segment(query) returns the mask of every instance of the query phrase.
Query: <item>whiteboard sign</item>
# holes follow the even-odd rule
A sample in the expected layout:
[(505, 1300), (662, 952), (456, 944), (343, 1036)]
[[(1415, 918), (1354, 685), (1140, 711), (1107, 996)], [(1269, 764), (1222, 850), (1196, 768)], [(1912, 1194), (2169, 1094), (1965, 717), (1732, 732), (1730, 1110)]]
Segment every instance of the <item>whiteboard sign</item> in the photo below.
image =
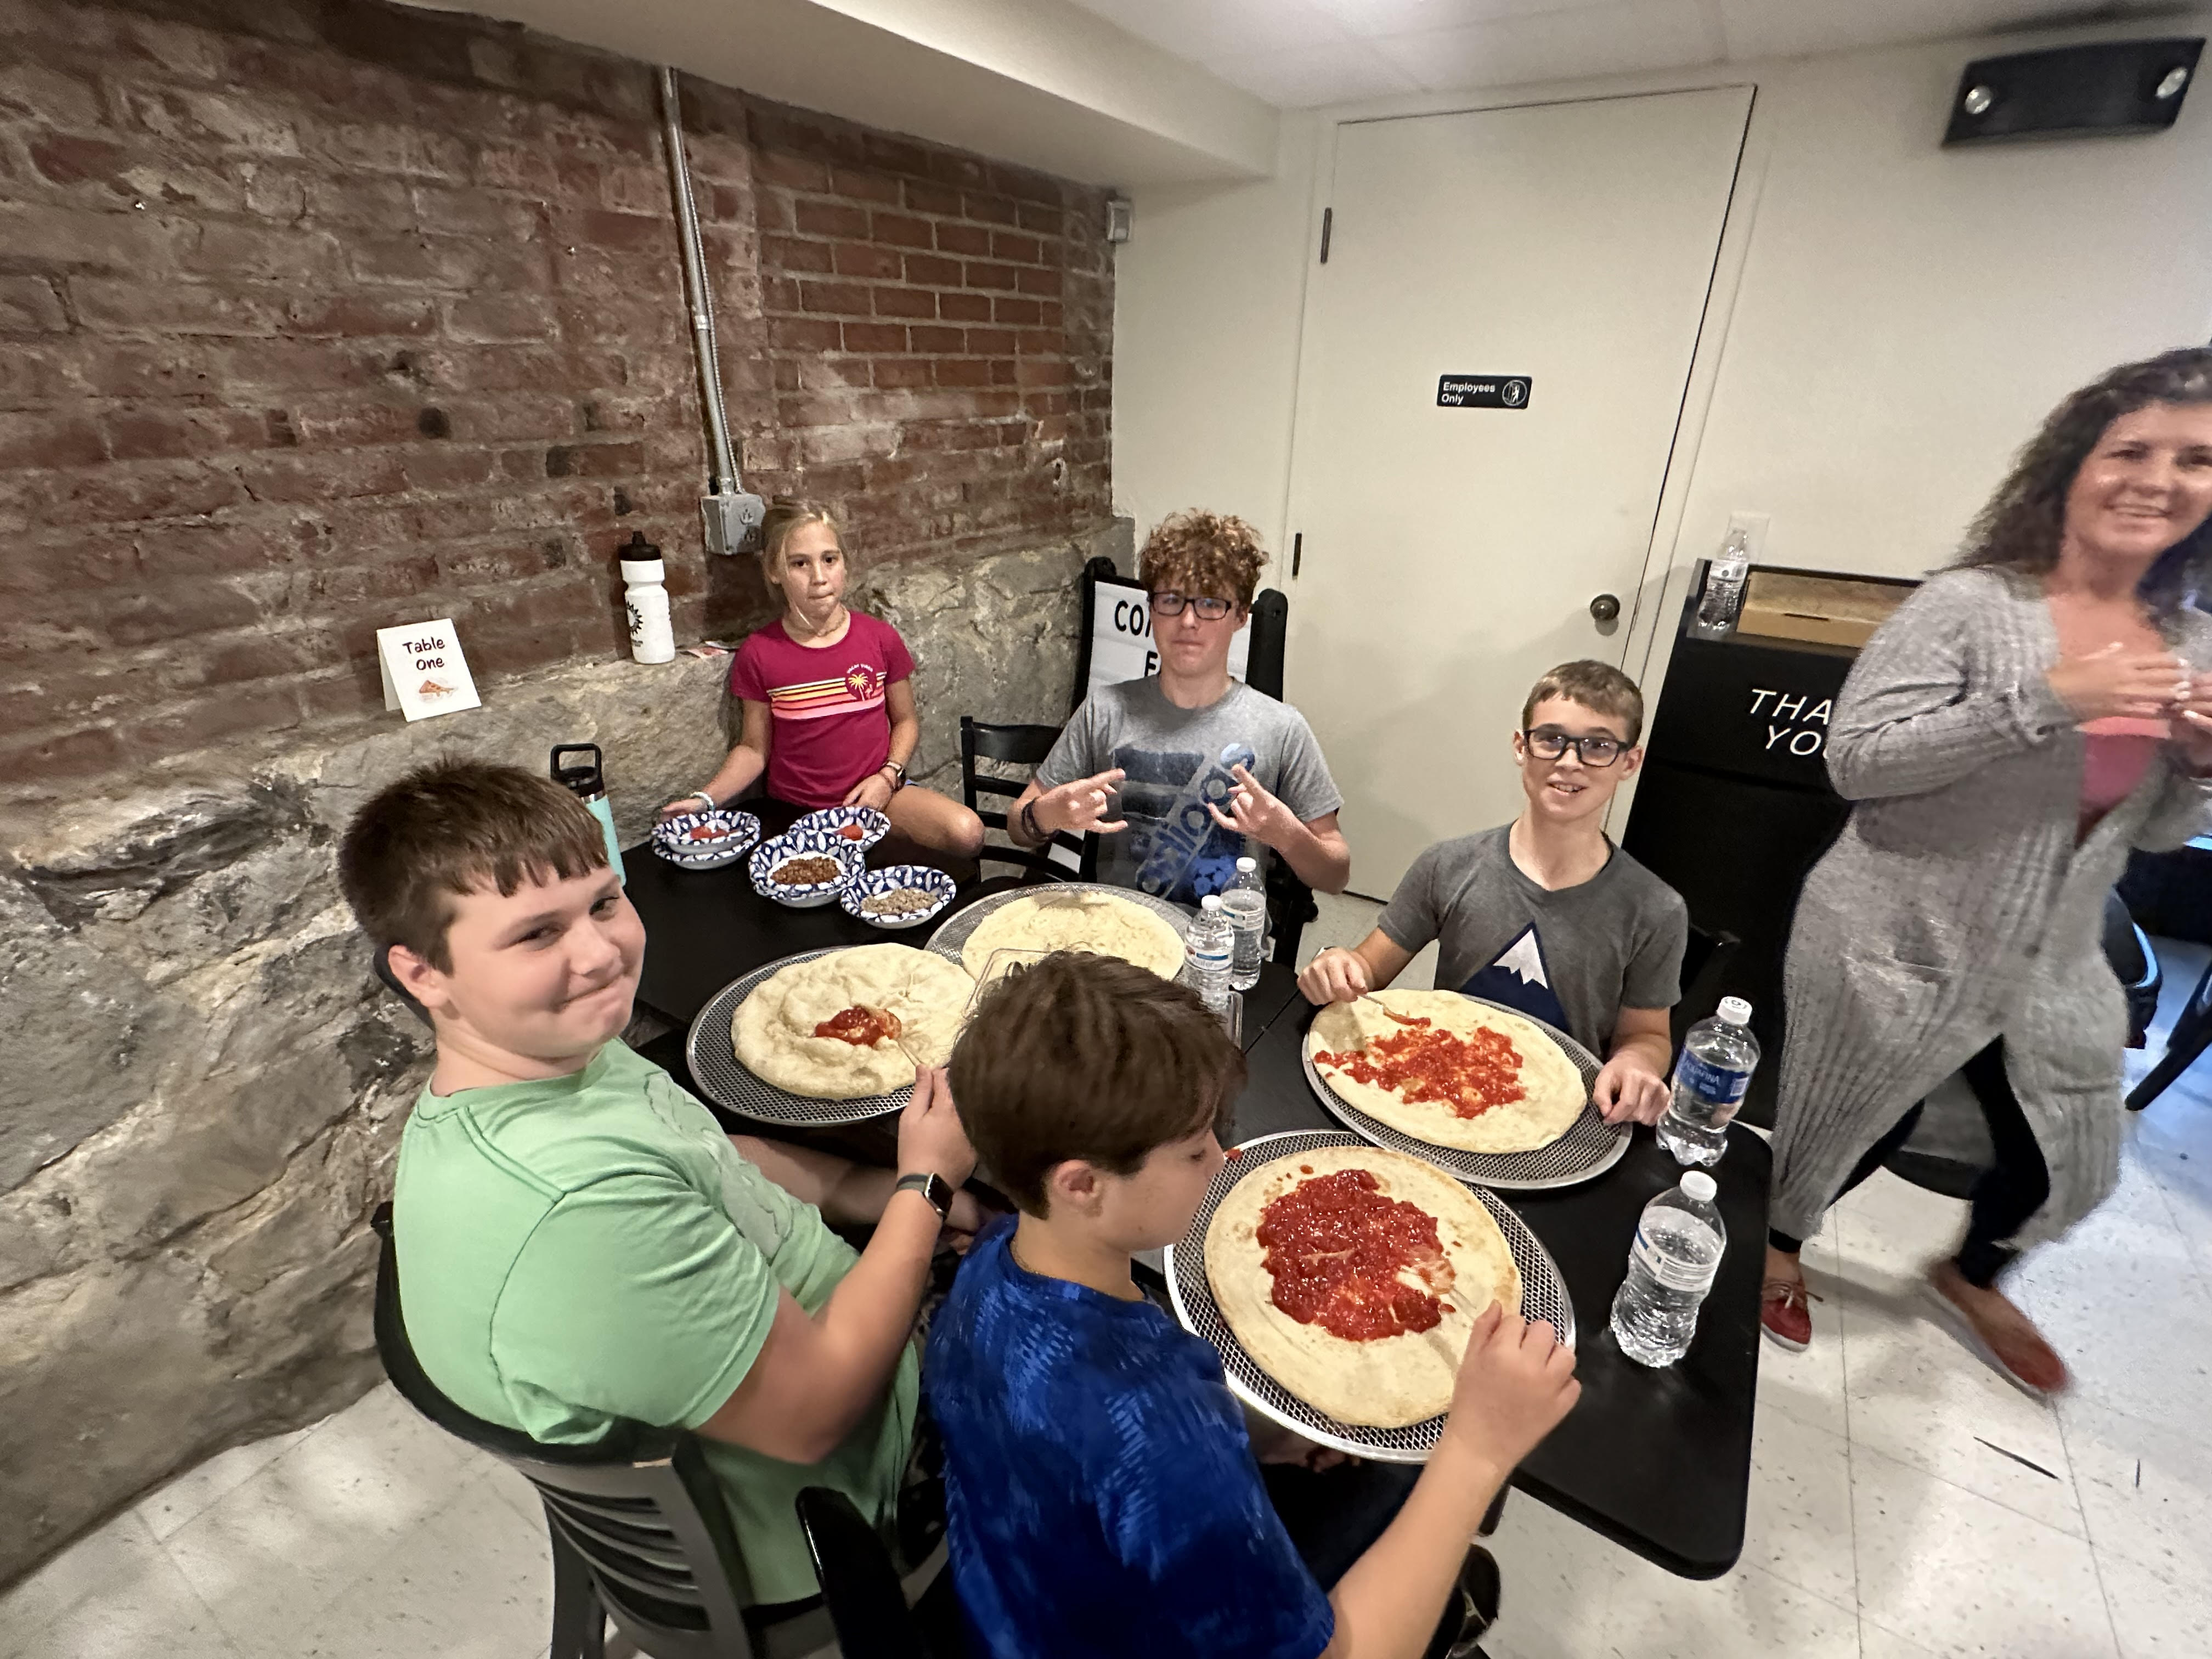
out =
[(409, 722), (481, 706), (451, 618), (377, 630), (379, 659), (386, 709), (401, 709)]
[[(1093, 695), (1103, 687), (1151, 676), (1158, 671), (1158, 655), (1152, 641), (1148, 594), (1143, 588), (1118, 582), (1093, 580), (1092, 588), (1091, 649), (1085, 696)], [(1227, 669), (1233, 679), (1245, 679), (1250, 641), (1249, 614), (1231, 641)]]

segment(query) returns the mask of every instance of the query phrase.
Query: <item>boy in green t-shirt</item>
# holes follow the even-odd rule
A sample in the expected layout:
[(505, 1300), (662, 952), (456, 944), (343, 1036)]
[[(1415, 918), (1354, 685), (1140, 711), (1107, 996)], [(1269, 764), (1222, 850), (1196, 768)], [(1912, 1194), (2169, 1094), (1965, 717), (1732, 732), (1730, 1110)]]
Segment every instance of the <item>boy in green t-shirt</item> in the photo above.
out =
[[(339, 852), (339, 878), (359, 922), (434, 1024), (438, 1060), (403, 1134), (396, 1182), (394, 1232), (407, 1334), (430, 1380), (466, 1411), (549, 1442), (591, 1442), (620, 1417), (696, 1431), (719, 1478), (757, 1596), (772, 1605), (817, 1592), (792, 1504), (807, 1485), (842, 1490), (878, 1522), (888, 1520), (909, 1454), (919, 1385), (910, 1336), (942, 1224), (975, 1225), (972, 1200), (954, 1193), (975, 1164), (940, 1072), (922, 1073), (898, 1127), (898, 1173), (723, 1133), (705, 1108), (623, 1042), (645, 944), (641, 924), (607, 862), (599, 823), (566, 789), (516, 768), (451, 760), (415, 771), (381, 792), (354, 817)], [(831, 1219), (877, 1224), (859, 1255), (829, 1230)]]

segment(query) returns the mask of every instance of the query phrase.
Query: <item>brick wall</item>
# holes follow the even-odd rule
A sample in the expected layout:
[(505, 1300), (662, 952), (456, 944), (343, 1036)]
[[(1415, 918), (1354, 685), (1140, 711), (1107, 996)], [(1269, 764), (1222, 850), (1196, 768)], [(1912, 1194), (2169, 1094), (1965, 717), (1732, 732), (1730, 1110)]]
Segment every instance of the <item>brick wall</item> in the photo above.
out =
[[(451, 613), (482, 680), (623, 648), (612, 550), (635, 528), (667, 550), (679, 637), (738, 630), (766, 612), (750, 562), (706, 562), (695, 514), (705, 456), (652, 78), (647, 68), (492, 25), (349, 0), (0, 0), (0, 781), (60, 789), (240, 736), (380, 709), (374, 629)], [(1094, 527), (1107, 517), (1111, 286), (1101, 192), (690, 82), (686, 105), (737, 438), (750, 488), (825, 495), (844, 507), (862, 561), (1000, 549)]]

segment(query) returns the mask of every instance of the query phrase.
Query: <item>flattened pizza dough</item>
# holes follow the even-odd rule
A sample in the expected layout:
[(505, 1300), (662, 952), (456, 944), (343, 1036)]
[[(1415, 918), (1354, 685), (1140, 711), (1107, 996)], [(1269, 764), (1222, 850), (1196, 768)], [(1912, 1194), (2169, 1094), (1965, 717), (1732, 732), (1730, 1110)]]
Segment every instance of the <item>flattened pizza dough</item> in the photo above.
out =
[[(764, 1081), (797, 1095), (838, 1100), (882, 1095), (913, 1083), (916, 1061), (933, 1066), (945, 1064), (974, 986), (967, 972), (944, 957), (902, 944), (879, 944), (839, 951), (785, 967), (755, 988), (738, 1005), (732, 1018), (732, 1042), (739, 1062)], [(815, 1034), (817, 1026), (857, 1006), (887, 1011), (900, 1022), (897, 1042), (884, 1036), (867, 1047)]]
[[(1446, 1412), (1474, 1318), (1495, 1299), (1510, 1311), (1521, 1311), (1523, 1285), (1505, 1239), (1481, 1201), (1462, 1183), (1419, 1159), (1376, 1147), (1325, 1147), (1273, 1160), (1237, 1183), (1217, 1208), (1206, 1235), (1203, 1260), (1215, 1300), (1231, 1331), (1255, 1363), (1291, 1394), (1342, 1423), (1391, 1429), (1417, 1424)], [(1437, 1219), (1438, 1240), (1454, 1271), (1451, 1296), (1441, 1297), (1443, 1319), (1434, 1328), (1354, 1342), (1293, 1318), (1273, 1304), (1273, 1283), (1255, 1233), (1267, 1205), (1305, 1181), (1349, 1169), (1364, 1169), (1376, 1177), (1384, 1196), (1414, 1205)]]
[(979, 981), (986, 975), (992, 953), (1006, 948), (1036, 951), (1077, 950), (1121, 957), (1169, 979), (1174, 977), (1183, 963), (1184, 945), (1181, 933), (1160, 915), (1133, 901), (1091, 890), (1020, 896), (994, 911), (978, 926), (962, 950), (963, 964)]
[[(1505, 1153), (1534, 1150), (1551, 1144), (1571, 1128), (1589, 1098), (1580, 1069), (1553, 1039), (1527, 1019), (1448, 991), (1388, 990), (1354, 1001), (1333, 1005), (1316, 1017), (1306, 1039), (1306, 1054), (1333, 1091), (1348, 1104), (1386, 1126), (1432, 1146), (1485, 1153)], [(1445, 1102), (1407, 1102), (1392, 1089), (1357, 1079), (1319, 1056), (1363, 1048), (1370, 1042), (1408, 1029), (1389, 1017), (1392, 1013), (1430, 1019), (1435, 1026), (1467, 1037), (1485, 1028), (1506, 1037), (1522, 1060), (1517, 1079), (1523, 1098), (1492, 1107), (1472, 1118), (1462, 1117)]]

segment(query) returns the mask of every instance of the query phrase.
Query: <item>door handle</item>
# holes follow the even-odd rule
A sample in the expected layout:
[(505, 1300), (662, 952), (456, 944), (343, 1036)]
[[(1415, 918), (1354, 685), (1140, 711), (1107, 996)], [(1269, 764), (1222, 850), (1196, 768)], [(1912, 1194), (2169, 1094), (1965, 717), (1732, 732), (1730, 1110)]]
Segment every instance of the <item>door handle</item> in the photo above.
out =
[(1588, 608), (1590, 615), (1600, 624), (1613, 622), (1620, 614), (1620, 601), (1615, 594), (1601, 593), (1590, 599)]

